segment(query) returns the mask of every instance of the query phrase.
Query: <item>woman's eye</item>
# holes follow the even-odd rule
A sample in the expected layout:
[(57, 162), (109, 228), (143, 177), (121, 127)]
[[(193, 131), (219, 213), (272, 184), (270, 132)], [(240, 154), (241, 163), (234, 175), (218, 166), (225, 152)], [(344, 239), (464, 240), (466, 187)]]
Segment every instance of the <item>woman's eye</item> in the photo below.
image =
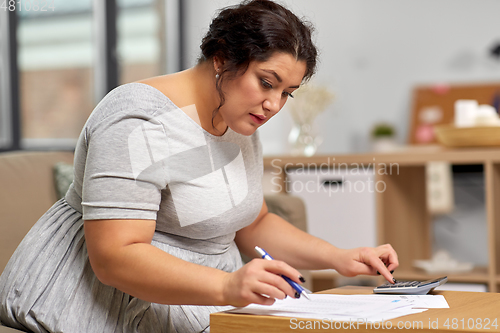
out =
[[(272, 84), (267, 81), (268, 80), (262, 79), (261, 78), (261, 83), (264, 88), (267, 89), (271, 89), (273, 88)], [(294, 96), (292, 94), (285, 91), (283, 91), (282, 94), (283, 97), (287, 97), (294, 98)]]
[(261, 82), (264, 87), (268, 89), (272, 88), (272, 84), (271, 84), (265, 80), (263, 79), (262, 78)]

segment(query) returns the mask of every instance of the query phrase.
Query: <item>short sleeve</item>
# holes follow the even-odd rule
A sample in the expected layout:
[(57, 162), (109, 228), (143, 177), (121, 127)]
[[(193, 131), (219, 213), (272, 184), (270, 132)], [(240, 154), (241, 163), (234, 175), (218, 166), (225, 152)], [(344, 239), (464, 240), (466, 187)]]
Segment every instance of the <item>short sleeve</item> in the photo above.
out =
[(117, 112), (107, 112), (106, 116), (97, 116), (89, 120), (86, 130), (86, 145), (87, 149), (82, 188), (82, 207), (84, 220), (103, 219), (156, 219), (161, 200), (161, 190), (165, 188), (168, 182), (168, 176), (167, 171), (163, 164), (165, 158), (168, 154), (168, 147), (164, 127), (161, 122), (155, 119), (155, 113), (147, 110), (127, 110), (127, 108), (118, 108)]

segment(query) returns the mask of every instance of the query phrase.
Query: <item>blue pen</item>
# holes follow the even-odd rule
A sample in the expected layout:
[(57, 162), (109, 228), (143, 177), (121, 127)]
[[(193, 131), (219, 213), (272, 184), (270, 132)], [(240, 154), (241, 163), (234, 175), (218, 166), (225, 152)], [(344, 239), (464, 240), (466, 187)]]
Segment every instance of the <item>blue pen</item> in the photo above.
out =
[[(282, 275), (281, 276), (300, 294), (298, 295), (303, 295), (309, 300), (311, 299), (308, 295), (306, 290), (301, 286), (297, 283), (286, 276)], [(259, 255), (263, 259), (269, 260), (273, 260), (273, 259), (266, 251), (261, 248), (257, 246), (255, 246), (255, 250)]]

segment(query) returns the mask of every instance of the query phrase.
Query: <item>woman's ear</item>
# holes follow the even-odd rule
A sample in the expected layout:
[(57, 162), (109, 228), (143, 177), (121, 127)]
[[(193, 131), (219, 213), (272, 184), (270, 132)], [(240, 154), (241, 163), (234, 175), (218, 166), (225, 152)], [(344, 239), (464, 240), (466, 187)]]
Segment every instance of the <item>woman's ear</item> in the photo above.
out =
[(215, 72), (217, 73), (221, 71), (224, 65), (224, 60), (219, 57), (215, 56), (213, 58), (213, 63)]

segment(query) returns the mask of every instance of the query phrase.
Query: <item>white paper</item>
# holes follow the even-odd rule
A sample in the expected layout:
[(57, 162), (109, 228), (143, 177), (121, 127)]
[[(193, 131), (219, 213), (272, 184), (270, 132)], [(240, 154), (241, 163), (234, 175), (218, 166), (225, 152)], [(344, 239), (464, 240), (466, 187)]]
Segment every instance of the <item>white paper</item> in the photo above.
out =
[(403, 299), (412, 302), (412, 308), (423, 308), (427, 309), (432, 308), (450, 308), (446, 300), (443, 295), (393, 295), (377, 294), (375, 295), (352, 295), (355, 296), (360, 297), (359, 300), (363, 300), (363, 296), (370, 298), (385, 298), (393, 300), (399, 299)]
[(391, 319), (410, 314), (419, 313), (427, 310), (427, 308), (449, 308), (448, 304), (442, 295), (346, 295), (324, 294), (310, 294), (311, 301), (304, 298), (297, 299), (289, 298), (282, 300), (278, 300), (271, 306), (252, 304), (246, 307), (231, 310), (228, 312), (264, 315), (283, 316), (287, 317), (337, 321), (378, 322)]

